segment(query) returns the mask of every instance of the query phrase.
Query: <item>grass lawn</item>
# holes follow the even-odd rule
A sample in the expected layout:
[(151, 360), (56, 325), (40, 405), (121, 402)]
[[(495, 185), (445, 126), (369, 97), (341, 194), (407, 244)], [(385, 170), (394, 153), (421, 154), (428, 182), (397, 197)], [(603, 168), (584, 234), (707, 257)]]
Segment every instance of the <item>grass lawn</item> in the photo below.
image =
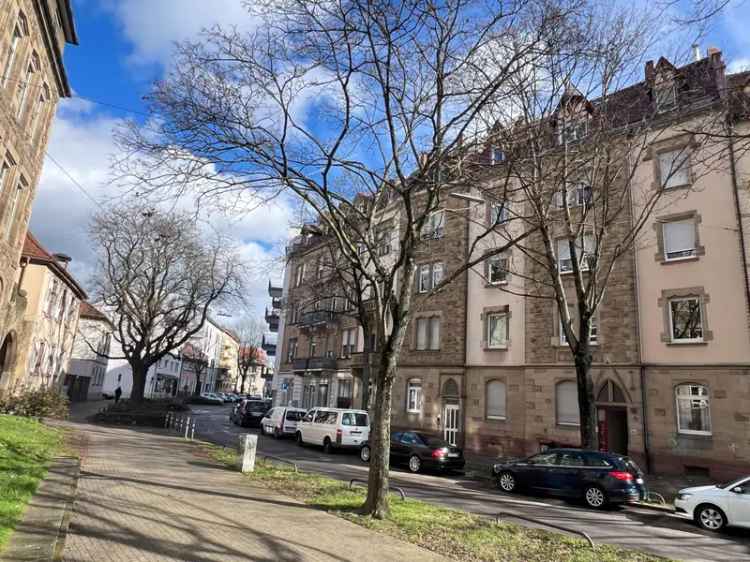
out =
[(32, 419), (5, 415), (0, 415), (0, 549), (5, 545), (14, 527), (21, 518), (24, 507), (35, 491), (40, 480), (44, 477), (49, 461), (62, 446), (62, 433), (57, 430), (49, 428)]
[[(531, 529), (508, 523), (496, 523), (480, 516), (411, 499), (404, 501), (394, 495), (391, 504), (391, 516), (385, 520), (377, 520), (357, 514), (357, 509), (364, 503), (365, 491), (361, 488), (349, 489), (346, 483), (315, 474), (300, 473), (261, 462), (256, 464), (255, 472), (246, 476), (254, 483), (300, 500), (345, 518), (355, 523), (418, 545), (460, 561), (509, 562), (575, 561), (580, 562), (647, 562), (664, 561), (661, 557), (607, 545), (597, 545), (595, 552), (582, 540), (542, 530)], [(236, 465), (237, 453), (211, 446), (213, 458), (229, 465)]]

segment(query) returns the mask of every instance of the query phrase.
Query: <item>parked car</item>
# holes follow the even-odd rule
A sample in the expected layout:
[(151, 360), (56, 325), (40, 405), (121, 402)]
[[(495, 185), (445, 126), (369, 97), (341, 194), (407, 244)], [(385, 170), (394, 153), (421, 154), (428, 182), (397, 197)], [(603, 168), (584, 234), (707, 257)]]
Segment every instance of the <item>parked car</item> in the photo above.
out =
[(309, 411), (298, 424), (296, 435), (297, 442), (301, 445), (308, 444), (321, 445), (326, 453), (332, 452), (334, 448), (360, 447), (369, 437), (369, 417), (367, 412), (362, 410), (327, 408), (314, 408)]
[[(465, 465), (465, 459), (462, 450), (437, 437), (417, 431), (392, 432), (390, 443), (390, 459), (392, 464), (406, 464), (411, 472), (417, 473), (424, 469), (433, 469), (445, 471), (453, 470), (462, 471)], [(360, 450), (360, 457), (363, 462), (369, 462), (371, 454), (369, 443), (365, 441)]]
[(196, 404), (219, 405), (223, 405), (223, 400), (219, 397), (212, 393), (202, 393), (197, 396), (193, 396), (190, 401)]
[(298, 422), (306, 415), (307, 410), (300, 408), (279, 406), (271, 409), (261, 421), (261, 432), (279, 438), (285, 435), (295, 435), (298, 427)]
[(686, 488), (679, 491), (674, 501), (675, 512), (678, 516), (688, 519), (692, 519), (701, 527), (710, 531), (718, 531), (727, 526), (733, 526), (750, 528), (750, 477), (744, 477), (727, 483)]
[(262, 419), (271, 407), (271, 402), (266, 400), (244, 400), (233, 408), (230, 418), (234, 423), (244, 427), (260, 427), (260, 423)]
[(493, 465), (492, 474), (499, 488), (506, 492), (513, 492), (521, 488), (547, 493), (553, 495), (583, 499), (588, 506), (595, 508), (601, 508), (610, 503), (634, 502), (644, 498), (646, 493), (643, 473), (635, 462), (625, 456), (613, 453), (575, 449), (552, 449), (523, 459), (513, 460)]

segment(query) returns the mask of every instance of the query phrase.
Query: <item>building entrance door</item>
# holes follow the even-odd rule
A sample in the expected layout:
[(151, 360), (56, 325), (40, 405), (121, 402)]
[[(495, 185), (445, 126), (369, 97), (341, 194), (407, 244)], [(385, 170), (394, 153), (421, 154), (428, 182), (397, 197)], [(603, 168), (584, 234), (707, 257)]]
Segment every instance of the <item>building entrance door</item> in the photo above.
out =
[(457, 444), (457, 440), (459, 429), (459, 406), (455, 404), (446, 404), (444, 410), (444, 439), (449, 443), (454, 446)]

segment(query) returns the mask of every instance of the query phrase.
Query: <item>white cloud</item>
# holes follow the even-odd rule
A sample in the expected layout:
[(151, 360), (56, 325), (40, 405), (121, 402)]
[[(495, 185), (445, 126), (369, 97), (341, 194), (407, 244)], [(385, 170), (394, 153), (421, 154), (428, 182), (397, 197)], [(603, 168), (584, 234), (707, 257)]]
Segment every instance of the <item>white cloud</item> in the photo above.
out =
[(739, 58), (730, 62), (728, 66), (728, 71), (731, 75), (731, 73), (736, 73), (745, 71), (750, 70), (750, 58)]
[(195, 38), (201, 30), (216, 24), (224, 26), (235, 26), (242, 31), (254, 28), (255, 22), (241, 0), (127, 0), (103, 0), (104, 6), (114, 14), (121, 25), (125, 37), (132, 43), (133, 49), (129, 61), (139, 64), (156, 63), (166, 65), (172, 55), (174, 43)]

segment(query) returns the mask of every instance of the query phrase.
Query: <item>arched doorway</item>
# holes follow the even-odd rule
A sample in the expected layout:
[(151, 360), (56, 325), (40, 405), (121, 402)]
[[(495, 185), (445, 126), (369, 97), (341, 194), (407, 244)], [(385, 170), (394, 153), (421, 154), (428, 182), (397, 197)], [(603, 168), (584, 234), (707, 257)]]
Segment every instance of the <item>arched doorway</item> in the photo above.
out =
[(628, 454), (628, 422), (627, 415), (628, 399), (624, 391), (615, 381), (608, 380), (601, 386), (597, 396), (596, 403), (598, 415), (598, 423), (600, 446), (601, 450), (622, 454)]
[(458, 445), (460, 429), (460, 401), (459, 386), (453, 378), (448, 378), (443, 384), (441, 392), (443, 403), (443, 436), (446, 441), (453, 445)]
[(14, 345), (14, 339), (12, 333), (8, 333), (5, 337), (0, 348), (0, 385), (5, 384), (5, 374), (11, 370), (13, 361)]

